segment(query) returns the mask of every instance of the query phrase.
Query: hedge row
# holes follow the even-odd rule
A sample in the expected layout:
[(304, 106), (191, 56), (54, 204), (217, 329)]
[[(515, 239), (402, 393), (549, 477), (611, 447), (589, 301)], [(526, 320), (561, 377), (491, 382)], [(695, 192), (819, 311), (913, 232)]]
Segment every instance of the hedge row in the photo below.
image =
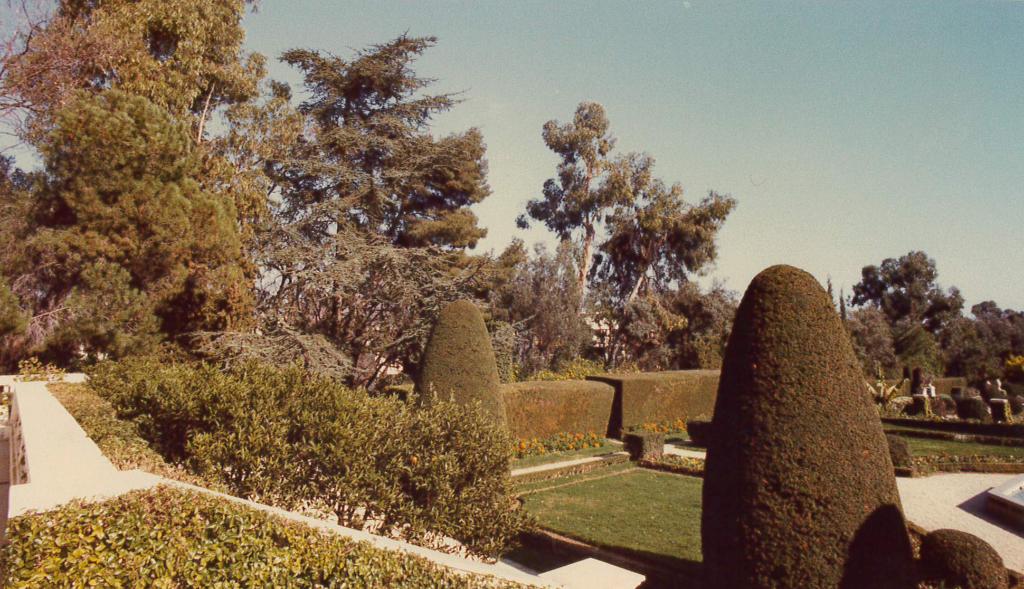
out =
[(599, 382), (576, 380), (557, 381), (532, 381), (507, 384), (502, 386), (502, 390), (510, 433), (515, 439), (549, 438), (563, 432), (597, 433), (604, 436), (608, 431), (615, 391), (610, 385)]
[(689, 370), (650, 373), (603, 375), (588, 376), (588, 380), (606, 383), (615, 388), (615, 396), (608, 428), (609, 434), (617, 437), (621, 430), (639, 427), (646, 423), (657, 423), (696, 418), (700, 416), (709, 417), (713, 414), (717, 395), (720, 372), (716, 370)]
[(55, 511), (18, 517), (9, 522), (10, 543), (0, 551), (3, 574), (0, 585), (9, 588), (48, 587), (333, 587), (361, 588), (392, 587), (509, 588), (521, 586), (485, 577), (465, 575), (441, 567), (422, 558), (323, 533), (304, 525), (287, 521), (220, 498), (167, 487), (138, 491), (103, 503), (74, 503)]
[(1024, 439), (1024, 424), (986, 423), (967, 421), (939, 421), (923, 419), (895, 418), (882, 418), (883, 423), (916, 428), (977, 435), (1010, 437)]

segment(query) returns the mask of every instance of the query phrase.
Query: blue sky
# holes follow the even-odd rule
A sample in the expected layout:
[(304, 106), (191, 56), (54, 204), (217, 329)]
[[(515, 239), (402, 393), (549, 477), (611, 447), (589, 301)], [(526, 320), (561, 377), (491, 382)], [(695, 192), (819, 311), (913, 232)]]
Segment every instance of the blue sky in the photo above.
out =
[[(1024, 2), (722, 2), (718, 1), (580, 2), (337, 2), (322, 0), (265, 1), (259, 12), (247, 18), (248, 46), (273, 58), (294, 45), (342, 54), (402, 34), (438, 36), (440, 42), (417, 63), (419, 74), (438, 79), (437, 91), (464, 91), (465, 102), (436, 122), (441, 133), (479, 126), (487, 142), (493, 195), (475, 210), (490, 233), (480, 249), (500, 249), (517, 235), (529, 243), (553, 239), (543, 228), (519, 231), (513, 221), (552, 173), (557, 160), (542, 144), (540, 129), (547, 119), (569, 120), (579, 101), (595, 100), (605, 105), (621, 150), (645, 150), (656, 158), (660, 177), (681, 182), (694, 200), (712, 189), (734, 195), (740, 204), (720, 235), (720, 259), (710, 276), (741, 292), (760, 269), (781, 262), (800, 266), (847, 289), (858, 280), (861, 266), (921, 248), (938, 261), (941, 284), (959, 286), (970, 304), (991, 298), (1005, 307), (1024, 307)], [(299, 79), (285, 66), (274, 63), (271, 75), (294, 82)]]
[(437, 79), (436, 92), (462, 91), (465, 102), (436, 121), (435, 132), (445, 133), (479, 126), (487, 142), (492, 196), (474, 209), (490, 233), (477, 250), (499, 250), (517, 235), (530, 243), (554, 240), (542, 227), (519, 231), (513, 221), (554, 170), (557, 159), (542, 145), (541, 126), (549, 119), (569, 120), (578, 102), (592, 99), (605, 105), (621, 151), (644, 150), (657, 159), (657, 173), (668, 182), (681, 181), (692, 200), (712, 189), (734, 195), (740, 203), (721, 233), (719, 263), (704, 282), (717, 278), (740, 292), (760, 269), (777, 262), (796, 265), (849, 290), (863, 266), (921, 248), (938, 261), (941, 284), (959, 286), (970, 304), (991, 299), (1006, 307), (1024, 307), (1024, 2), (803, 2), (645, 1), (411, 1), (263, 0), (260, 10), (246, 18), (248, 48), (271, 57), (271, 76), (298, 85), (296, 73), (275, 59), (290, 47), (316, 48), (348, 57), (355, 50), (402, 34), (438, 36), (440, 42), (417, 63), (417, 73)]

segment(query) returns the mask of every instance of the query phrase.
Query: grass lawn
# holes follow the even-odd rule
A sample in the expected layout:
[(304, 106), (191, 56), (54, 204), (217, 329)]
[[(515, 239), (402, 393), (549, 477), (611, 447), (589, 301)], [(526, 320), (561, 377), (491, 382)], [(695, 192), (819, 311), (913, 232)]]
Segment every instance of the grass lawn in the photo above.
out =
[(525, 507), (545, 529), (599, 546), (651, 559), (696, 576), (701, 558), (700, 532), (702, 479), (639, 469), (632, 469), (613, 476), (594, 478), (581, 477), (573, 484), (565, 484), (568, 480), (547, 481), (552, 488), (525, 495)]
[(918, 456), (948, 455), (965, 456), (988, 456), (1000, 458), (1005, 457), (1011, 457), (1024, 458), (1024, 447), (1013, 446), (990, 445), (971, 442), (960, 442), (935, 439), (930, 439), (907, 436), (901, 436), (908, 444), (913, 455)]
[(519, 459), (513, 460), (511, 466), (513, 470), (517, 469), (570, 460), (595, 456), (617, 452), (623, 450), (622, 445), (610, 443), (606, 440), (601, 446), (594, 448), (589, 448), (580, 450), (559, 452), (553, 452), (542, 455), (529, 456)]

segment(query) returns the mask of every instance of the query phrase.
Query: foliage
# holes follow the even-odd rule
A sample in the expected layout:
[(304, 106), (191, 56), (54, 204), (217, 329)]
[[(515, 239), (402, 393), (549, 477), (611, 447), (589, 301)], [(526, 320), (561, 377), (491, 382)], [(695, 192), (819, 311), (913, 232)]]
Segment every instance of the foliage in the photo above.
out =
[(493, 318), (512, 325), (516, 332), (515, 360), (521, 374), (532, 380), (545, 379), (538, 373), (547, 373), (568, 363), (577, 361), (592, 337), (592, 332), (581, 312), (580, 299), (582, 294), (577, 279), (577, 266), (574, 260), (574, 250), (570, 244), (562, 243), (554, 253), (549, 253), (543, 245), (537, 245), (532, 256), (520, 263), (509, 280), (491, 293), (490, 307)]
[(624, 447), (630, 455), (631, 460), (640, 461), (648, 460), (655, 461), (659, 460), (663, 454), (665, 442), (665, 433), (656, 431), (640, 431), (630, 431), (622, 433)]
[(118, 415), (137, 424), (141, 435), (170, 462), (187, 466), (194, 474), (220, 482), (234, 494), (288, 509), (308, 509), (332, 515), (344, 526), (364, 528), (443, 548), (442, 535), (457, 538), (475, 553), (498, 555), (524, 526), (523, 514), (514, 510), (507, 475), (512, 443), (479, 408), (440, 401), (425, 408), (390, 397), (371, 397), (295, 367), (282, 370), (250, 363), (225, 372), (206, 364), (166, 364), (155, 358), (139, 358), (101, 365), (91, 379), (92, 386), (117, 409)]
[(207, 487), (217, 485), (189, 474), (181, 468), (169, 464), (140, 436), (134, 423), (118, 419), (112, 405), (98, 395), (86, 384), (55, 383), (48, 386), (49, 390), (71, 415), (114, 466), (121, 470), (139, 469), (168, 478)]
[[(247, 321), (252, 308), (251, 293), (243, 278), (242, 255), (233, 206), (200, 187), (198, 158), (186, 129), (149, 101), (114, 90), (94, 96), (82, 95), (56, 114), (55, 128), (40, 147), (46, 163), (45, 179), (34, 209), (35, 230), (28, 240), (29, 257), (38, 270), (34, 275), (41, 288), (35, 308), (56, 310), (70, 304), (86, 315), (115, 301), (126, 309), (105, 309), (91, 326), (83, 326), (85, 333), (60, 333), (55, 336), (65, 350), (73, 344), (125, 344), (123, 334), (146, 338), (153, 336), (148, 311), (159, 317), (161, 332), (172, 337), (195, 329), (221, 329)], [(138, 294), (144, 294), (150, 310)]]
[(904, 367), (910, 370), (919, 368), (927, 375), (943, 375), (942, 355), (935, 337), (926, 329), (918, 324), (904, 322), (895, 327), (894, 347), (899, 363)]
[(900, 372), (900, 365), (896, 354), (892, 331), (885, 314), (880, 310), (870, 306), (850, 311), (846, 324), (855, 351), (865, 376), (876, 376), (880, 371), (885, 378), (895, 378)]
[(478, 404), (500, 427), (505, 428), (507, 422), (494, 355), (481, 312), (473, 302), (462, 300), (448, 304), (440, 313), (424, 352), (420, 373), (416, 383), (416, 391), (420, 396), (420, 401), (425, 407), (447, 399), (461, 405)]
[(583, 102), (578, 105), (572, 122), (561, 125), (553, 119), (545, 123), (542, 134), (545, 145), (561, 158), (555, 177), (544, 182), (542, 197), (528, 202), (525, 214), (518, 217), (517, 224), (522, 228), (527, 228), (531, 218), (542, 223), (564, 242), (571, 242), (578, 247), (578, 269), (576, 277), (579, 295), (583, 296), (592, 264), (593, 247), (599, 224), (606, 213), (617, 204), (624, 204), (629, 196), (620, 180), (623, 176), (613, 174), (612, 169), (617, 165), (610, 154), (615, 144), (615, 139), (609, 131), (610, 124), (603, 106), (594, 102)]
[(342, 382), (352, 373), (352, 362), (325, 338), (318, 334), (305, 334), (285, 328), (277, 333), (211, 332), (198, 332), (190, 335), (190, 350), (207, 361), (227, 368), (237, 367), (253, 362), (284, 368), (298, 363), (310, 372)]
[(19, 361), (18, 368), (18, 375), (17, 379), (23, 381), (43, 381), (50, 382), (62, 380), (65, 374), (64, 370), (50, 363), (44, 364), (35, 356)]
[(1024, 382), (1024, 355), (1017, 355), (1007, 359), (1004, 366), (1005, 375), (1008, 380), (1015, 383)]
[(923, 539), (921, 545), (921, 564), (927, 579), (937, 582), (944, 582), (962, 589), (1005, 589), (1009, 586), (1007, 571), (998, 552), (982, 539), (966, 532), (950, 529), (940, 529), (928, 533)]
[(510, 432), (515, 439), (546, 439), (564, 432), (597, 432), (603, 435), (608, 432), (609, 421), (612, 411), (614, 392), (613, 388), (603, 383), (579, 380), (560, 380), (556, 381), (529, 381), (502, 385), (502, 394)]
[(482, 279), (481, 264), (475, 262), (459, 269), (436, 248), (403, 248), (355, 229), (342, 227), (325, 243), (308, 241), (295, 227), (280, 224), (262, 237), (261, 251), (257, 259), (270, 277), (260, 285), (259, 308), (270, 333), (287, 330), (323, 336), (344, 355), (351, 359), (353, 369), (347, 383), (355, 387), (380, 388), (386, 367), (403, 363), (407, 371), (414, 374), (432, 325), (442, 307), (452, 301), (468, 297)]
[(615, 180), (626, 185), (623, 190), (627, 197), (618, 203), (606, 219), (607, 238), (600, 246), (597, 280), (610, 284), (615, 302), (620, 308), (628, 306), (640, 296), (654, 292), (663, 292), (672, 284), (683, 284), (694, 274), (703, 274), (717, 256), (716, 237), (727, 218), (736, 205), (735, 198), (712, 191), (697, 204), (684, 201), (682, 185), (678, 183), (668, 186), (661, 180), (653, 177), (654, 159), (647, 155), (632, 154), (618, 164), (616, 173), (626, 176)]
[(12, 292), (4, 279), (0, 276), (0, 338), (5, 338), (11, 335), (20, 335), (27, 327), (27, 318), (20, 305), (17, 295)]
[(711, 422), (704, 420), (692, 420), (686, 422), (688, 436), (692, 444), (706, 448), (709, 444), (712, 431)]
[(542, 370), (531, 375), (530, 381), (553, 381), (582, 380), (589, 376), (596, 375), (607, 374), (608, 372), (603, 363), (599, 361), (578, 357), (560, 366), (559, 371), (547, 370)]
[(897, 259), (888, 257), (878, 266), (871, 265), (863, 267), (861, 281), (853, 287), (852, 303), (857, 306), (870, 305), (883, 311), (893, 326), (903, 321), (926, 326), (931, 333), (938, 333), (947, 322), (959, 314), (963, 306), (963, 298), (955, 287), (944, 291), (937, 283), (937, 271), (935, 261), (922, 251), (913, 251)]
[(895, 468), (912, 468), (913, 466), (911, 451), (908, 442), (903, 438), (899, 436), (887, 433), (886, 437), (891, 461)]
[(586, 433), (580, 432), (564, 432), (542, 439), (535, 438), (525, 439), (519, 439), (514, 445), (514, 458), (519, 459), (529, 456), (537, 456), (555, 452), (563, 452), (581, 450), (605, 446), (605, 438), (601, 435), (591, 431)]
[(432, 118), (453, 108), (457, 101), (451, 94), (427, 95), (425, 91), (432, 81), (415, 75), (410, 64), (437, 41), (431, 37), (415, 38), (404, 36), (357, 53), (351, 61), (310, 50), (294, 49), (284, 52), (281, 60), (301, 70), (309, 98), (298, 107), (306, 120), (307, 131), (290, 156), (278, 162), (272, 173), (280, 185), (283, 203), (281, 216), (299, 224), (307, 239), (328, 239), (333, 225), (351, 224), (386, 237), (394, 244), (408, 247), (429, 245), (459, 249), (471, 247), (486, 234), (469, 208), (487, 197), (485, 146), (477, 128), (440, 138), (433, 137), (428, 130)]
[[(773, 266), (754, 278), (743, 297), (726, 353), (708, 448), (703, 493), (702, 533), (706, 587), (912, 587), (912, 552), (885, 438), (873, 403), (863, 392), (863, 376), (845, 329), (824, 289), (810, 274), (789, 266)], [(829, 442), (834, 431), (842, 431), (842, 443)]]
[(388, 551), (284, 520), (222, 498), (162, 486), (152, 490), (138, 491), (101, 503), (73, 503), (54, 511), (17, 517), (9, 522), (9, 543), (2, 549), (5, 588), (74, 586), (193, 587), (235, 586), (342, 587), (360, 588), (383, 587), (408, 588), (435, 587), (466, 588), (515, 586), (442, 568), (422, 558), (397, 551)]

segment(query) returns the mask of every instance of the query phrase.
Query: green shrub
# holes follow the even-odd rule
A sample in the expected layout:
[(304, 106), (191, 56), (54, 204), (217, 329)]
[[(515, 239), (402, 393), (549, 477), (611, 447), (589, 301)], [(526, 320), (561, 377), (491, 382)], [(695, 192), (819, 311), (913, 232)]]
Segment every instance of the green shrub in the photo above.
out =
[(581, 358), (576, 358), (571, 361), (559, 367), (558, 371), (546, 370), (542, 370), (537, 372), (530, 376), (530, 381), (545, 381), (578, 380), (584, 379), (590, 376), (605, 374), (608, 373), (603, 362)]
[(515, 509), (507, 475), (512, 442), (478, 406), (439, 401), (423, 409), (393, 397), (373, 397), (294, 367), (285, 370), (248, 363), (224, 373), (205, 364), (165, 364), (145, 357), (101, 366), (91, 380), (95, 389), (111, 402), (120, 415), (137, 423), (141, 435), (169, 460), (186, 465), (194, 474), (220, 482), (233, 494), (288, 509), (312, 509), (335, 516), (339, 524), (358, 528), (365, 527), (427, 545), (440, 545), (438, 534), (454, 537), (479, 554), (495, 555), (506, 549), (525, 524), (525, 516)]
[(686, 421), (686, 428), (690, 441), (695, 445), (703, 447), (707, 447), (709, 443), (711, 434), (711, 422), (703, 420)]
[(665, 434), (660, 432), (655, 432), (633, 431), (624, 434), (623, 440), (626, 451), (629, 452), (631, 460), (637, 461), (641, 460), (654, 461), (660, 460), (664, 452), (665, 438)]
[(990, 419), (990, 411), (988, 405), (983, 398), (976, 397), (960, 399), (957, 403), (957, 415), (962, 419), (973, 419), (985, 421)]
[(505, 410), (500, 391), (500, 381), (491, 342), (482, 315), (476, 305), (466, 299), (449, 304), (440, 312), (425, 349), (416, 386), (422, 404), (427, 407), (440, 400), (451, 400), (462, 405), (479, 403), (495, 422), (504, 425), (506, 421)]
[(887, 434), (886, 438), (891, 461), (895, 468), (913, 468), (912, 456), (909, 445), (906, 440), (896, 435)]
[(52, 383), (47, 388), (74, 418), (89, 437), (117, 469), (124, 470), (138, 469), (165, 477), (205, 486), (217, 486), (212, 482), (190, 475), (183, 469), (169, 464), (140, 436), (134, 423), (117, 418), (115, 411), (110, 403), (98, 395), (86, 384)]
[(508, 427), (513, 438), (521, 439), (546, 438), (565, 432), (596, 432), (604, 436), (607, 432), (615, 393), (612, 387), (604, 383), (580, 380), (563, 380), (559, 381), (531, 381), (501, 385), (501, 390), (508, 422)]
[(357, 589), (387, 587), (417, 588), (426, 587), (467, 588), (520, 586), (467, 575), (440, 567), (422, 558), (397, 551), (387, 551), (280, 519), (228, 500), (166, 487), (134, 492), (106, 502), (86, 504), (75, 503), (54, 511), (15, 518), (9, 522), (10, 543), (0, 551), (4, 578), (0, 585), (11, 589), (45, 587), (343, 587)]
[(949, 587), (958, 587), (962, 589), (1006, 589), (1008, 585), (1008, 573), (999, 554), (984, 540), (965, 532), (949, 529), (942, 529), (931, 532), (923, 538), (920, 550), (921, 562), (926, 578), (933, 582), (943, 582)]
[(618, 435), (621, 430), (630, 429), (648, 423), (670, 422), (711, 415), (714, 409), (720, 374), (719, 370), (688, 370), (630, 374), (618, 374), (591, 376), (587, 379), (612, 384), (616, 392), (609, 429), (610, 435)]
[(760, 273), (751, 283), (738, 310), (726, 353), (707, 455), (703, 494), (702, 537), (706, 588), (912, 588), (912, 547), (902, 513), (891, 461), (878, 415), (870, 396), (865, 394), (862, 373), (850, 340), (829, 296), (812, 276), (791, 266), (775, 266)]

